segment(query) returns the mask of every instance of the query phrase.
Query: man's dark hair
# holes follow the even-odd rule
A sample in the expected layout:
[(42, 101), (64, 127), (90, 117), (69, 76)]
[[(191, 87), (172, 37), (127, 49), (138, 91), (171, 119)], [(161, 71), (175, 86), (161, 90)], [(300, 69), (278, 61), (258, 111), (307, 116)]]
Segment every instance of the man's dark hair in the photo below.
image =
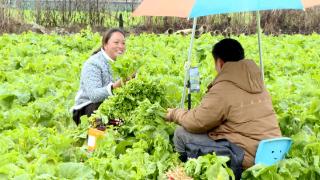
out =
[(219, 58), (225, 62), (234, 61), (238, 61), (244, 59), (244, 50), (240, 43), (236, 40), (229, 38), (227, 38), (220, 41), (214, 45), (212, 50), (212, 54), (215, 60), (215, 61)]

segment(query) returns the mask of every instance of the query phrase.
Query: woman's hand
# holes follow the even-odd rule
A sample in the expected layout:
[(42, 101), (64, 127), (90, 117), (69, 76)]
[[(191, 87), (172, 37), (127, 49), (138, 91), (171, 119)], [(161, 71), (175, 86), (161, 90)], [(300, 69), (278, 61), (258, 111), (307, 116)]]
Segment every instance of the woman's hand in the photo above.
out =
[(118, 88), (122, 86), (121, 79), (118, 80), (112, 84), (112, 89), (114, 89)]
[[(114, 83), (112, 85), (113, 90), (114, 89), (118, 88), (122, 86), (122, 82), (120, 78), (119, 80), (118, 80)], [(134, 73), (129, 77), (124, 79), (124, 83), (123, 81), (124, 84), (129, 81), (135, 78), (136, 76), (136, 72)]]

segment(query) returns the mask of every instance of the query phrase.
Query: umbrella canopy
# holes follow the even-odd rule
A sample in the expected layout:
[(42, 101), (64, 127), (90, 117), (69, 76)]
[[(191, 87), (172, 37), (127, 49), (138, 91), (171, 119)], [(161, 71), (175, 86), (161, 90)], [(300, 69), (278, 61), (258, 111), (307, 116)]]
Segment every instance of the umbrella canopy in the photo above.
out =
[(196, 17), (217, 14), (229, 13), (240, 12), (257, 11), (264, 10), (287, 9), (303, 9), (315, 6), (320, 4), (320, 0), (143, 0), (142, 2), (133, 13), (133, 16), (170, 16), (191, 18)]

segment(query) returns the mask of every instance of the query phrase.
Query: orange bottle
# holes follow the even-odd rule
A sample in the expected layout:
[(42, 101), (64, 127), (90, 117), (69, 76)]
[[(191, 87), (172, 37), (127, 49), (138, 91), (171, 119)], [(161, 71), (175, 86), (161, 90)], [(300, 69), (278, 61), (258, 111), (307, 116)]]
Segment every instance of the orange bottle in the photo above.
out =
[(101, 131), (97, 129), (91, 128), (89, 128), (88, 133), (88, 150), (90, 151), (94, 151), (95, 147), (96, 147), (96, 143), (97, 139), (103, 136), (104, 135), (104, 131)]

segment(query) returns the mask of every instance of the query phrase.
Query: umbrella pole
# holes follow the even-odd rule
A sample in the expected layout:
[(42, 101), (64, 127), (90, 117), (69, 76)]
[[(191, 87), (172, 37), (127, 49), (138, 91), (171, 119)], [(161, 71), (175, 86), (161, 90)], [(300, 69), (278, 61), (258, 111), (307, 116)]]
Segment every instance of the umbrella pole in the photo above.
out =
[[(196, 16), (193, 21), (193, 25), (191, 39), (189, 48), (188, 53), (188, 59), (186, 63), (184, 68), (185, 68), (184, 86), (182, 100), (181, 98), (180, 108), (184, 108), (185, 97), (186, 93), (186, 88), (189, 83), (187, 82), (190, 80), (189, 75), (189, 73), (191, 62), (192, 49), (194, 40), (195, 33), (197, 21), (197, 20)], [(188, 87), (188, 109), (191, 108), (191, 95), (190, 84)]]
[(262, 80), (264, 81), (264, 68), (262, 56), (262, 50), (261, 35), (261, 28), (260, 21), (261, 23), (260, 18), (260, 12), (258, 11), (256, 11), (256, 18), (257, 24), (258, 38), (259, 54), (259, 58), (261, 73)]

